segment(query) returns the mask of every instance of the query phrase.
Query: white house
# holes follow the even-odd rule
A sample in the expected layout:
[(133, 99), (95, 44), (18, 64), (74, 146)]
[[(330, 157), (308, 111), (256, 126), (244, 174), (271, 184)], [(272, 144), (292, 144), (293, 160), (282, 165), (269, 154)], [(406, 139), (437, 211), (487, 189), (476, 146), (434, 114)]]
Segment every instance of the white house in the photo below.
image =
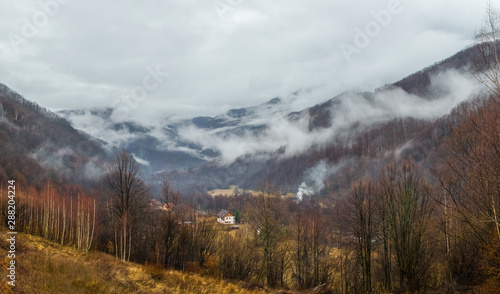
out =
[(226, 210), (221, 210), (217, 215), (217, 221), (222, 224), (235, 224), (235, 217), (233, 214)]

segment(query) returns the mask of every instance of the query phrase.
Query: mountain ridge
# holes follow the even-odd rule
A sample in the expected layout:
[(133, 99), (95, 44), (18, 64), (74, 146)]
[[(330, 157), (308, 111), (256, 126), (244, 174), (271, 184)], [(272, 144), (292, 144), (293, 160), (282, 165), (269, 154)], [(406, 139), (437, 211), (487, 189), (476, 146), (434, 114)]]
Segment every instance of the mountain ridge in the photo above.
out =
[[(215, 116), (199, 116), (177, 122), (166, 120), (155, 126), (143, 126), (133, 121), (116, 123), (111, 120), (113, 109), (95, 110), (73, 110), (57, 112), (78, 128), (78, 119), (99, 122), (105, 131), (87, 132), (92, 136), (97, 137), (102, 146), (110, 151), (116, 148), (127, 150), (138, 159), (146, 173), (156, 182), (162, 177), (170, 178), (182, 191), (199, 192), (214, 188), (224, 188), (231, 184), (240, 184), (253, 189), (258, 181), (257, 176), (279, 179), (275, 174), (266, 170), (270, 166), (278, 166), (297, 156), (314, 157), (311, 162), (323, 160), (317, 156), (308, 156), (303, 154), (334, 148), (347, 149), (367, 130), (376, 129), (402, 118), (412, 118), (423, 123), (433, 121), (448, 113), (456, 105), (473, 95), (473, 91), (465, 88), (455, 89), (466, 80), (465, 76), (474, 47), (470, 47), (391, 84), (385, 85), (372, 92), (345, 92), (299, 111), (290, 111), (286, 98), (276, 97), (256, 106), (232, 109)], [(302, 181), (298, 174), (285, 181), (278, 179), (278, 184), (287, 185), (294, 191)], [(293, 166), (303, 176), (315, 164), (306, 164), (301, 167)], [(301, 90), (291, 94), (288, 99), (301, 99)], [(250, 177), (254, 180), (240, 180)], [(238, 172), (229, 172), (231, 168)]]
[(2, 138), (1, 155), (2, 166), (7, 170), (0, 169), (0, 175), (4, 172), (8, 175), (17, 174), (22, 175), (26, 180), (35, 184), (40, 183), (47, 178), (57, 181), (62, 179), (72, 182), (88, 184), (96, 180), (100, 174), (95, 172), (107, 159), (107, 155), (101, 148), (97, 142), (90, 140), (71, 126), (69, 122), (57, 114), (40, 106), (36, 103), (26, 99), (21, 95), (4, 84), (0, 84), (0, 137)]

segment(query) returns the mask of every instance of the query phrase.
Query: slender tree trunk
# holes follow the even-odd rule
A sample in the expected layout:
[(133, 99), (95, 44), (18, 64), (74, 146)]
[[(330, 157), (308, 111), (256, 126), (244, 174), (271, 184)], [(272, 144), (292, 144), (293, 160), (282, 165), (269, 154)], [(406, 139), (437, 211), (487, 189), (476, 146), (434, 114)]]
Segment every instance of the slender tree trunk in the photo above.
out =
[[(94, 198), (93, 203), (93, 213), (92, 230), (89, 235), (88, 238), (88, 243), (85, 251), (87, 254), (92, 245), (93, 241), (95, 227), (96, 217), (96, 202)], [(89, 220), (90, 218), (90, 211), (89, 213)], [(90, 224), (89, 226), (89, 232), (90, 230)]]
[(66, 211), (65, 198), (63, 198), (63, 210), (62, 215), (63, 213), (62, 226), (61, 239), (60, 244), (63, 245), (64, 245), (64, 240), (66, 229)]

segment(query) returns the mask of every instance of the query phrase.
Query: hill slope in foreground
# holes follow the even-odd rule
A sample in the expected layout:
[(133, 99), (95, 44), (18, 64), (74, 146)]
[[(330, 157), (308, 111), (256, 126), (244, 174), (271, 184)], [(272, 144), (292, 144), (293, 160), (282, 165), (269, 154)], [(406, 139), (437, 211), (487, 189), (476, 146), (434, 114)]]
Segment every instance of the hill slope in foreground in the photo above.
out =
[[(39, 237), (26, 234), (18, 234), (16, 238), (16, 288), (7, 285), (6, 275), (2, 275), (0, 282), (0, 293), (123, 293), (228, 293), (273, 293), (265, 290), (248, 290), (239, 285), (230, 283), (213, 278), (206, 277), (132, 263), (124, 264), (108, 254), (97, 252), (92, 252), (85, 254), (68, 246), (63, 246)], [(9, 266), (7, 236), (6, 232), (0, 232), (0, 262), (1, 272), (5, 273), (5, 269)]]

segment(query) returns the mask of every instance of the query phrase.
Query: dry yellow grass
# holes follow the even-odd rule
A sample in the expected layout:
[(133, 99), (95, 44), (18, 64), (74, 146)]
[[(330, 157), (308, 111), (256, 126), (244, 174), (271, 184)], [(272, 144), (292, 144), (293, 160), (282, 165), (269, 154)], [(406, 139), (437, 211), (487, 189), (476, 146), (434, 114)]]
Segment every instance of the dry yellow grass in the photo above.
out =
[(228, 189), (214, 189), (206, 192), (213, 197), (216, 196), (220, 196), (231, 197), (236, 195), (234, 190), (238, 190), (240, 194), (245, 193), (250, 194), (254, 196), (258, 195), (261, 192), (250, 190), (238, 189), (238, 187), (234, 185), (230, 185)]
[(6, 232), (0, 232), (0, 270), (2, 274), (0, 280), (0, 293), (93, 293), (200, 293), (204, 294), (213, 293), (221, 294), (238, 293), (271, 293), (270, 291), (260, 290), (248, 290), (239, 285), (213, 278), (164, 269), (152, 266), (146, 266), (133, 263), (123, 264), (112, 256), (99, 252), (92, 252), (87, 255), (68, 246), (62, 246), (39, 237), (23, 234), (17, 234), (16, 253), (16, 276), (17, 280), (15, 289), (8, 285), (5, 272), (9, 261), (7, 257), (8, 246)]
[(223, 196), (230, 197), (235, 196), (234, 190), (228, 189), (216, 189), (206, 192), (212, 196)]
[[(214, 189), (206, 192), (213, 197), (218, 196), (232, 197), (235, 196), (234, 190), (232, 189)], [(250, 194), (253, 196), (259, 195), (259, 192), (250, 190), (245, 190), (245, 193)]]
[[(234, 189), (214, 189), (206, 192), (213, 197), (218, 196), (231, 197), (235, 196)], [(256, 191), (249, 190), (245, 190), (245, 193), (251, 194), (252, 196), (256, 196), (260, 195), (260, 192)], [(289, 198), (295, 198), (295, 194), (291, 193), (287, 193), (286, 195), (282, 195), (280, 196), (284, 199)]]

